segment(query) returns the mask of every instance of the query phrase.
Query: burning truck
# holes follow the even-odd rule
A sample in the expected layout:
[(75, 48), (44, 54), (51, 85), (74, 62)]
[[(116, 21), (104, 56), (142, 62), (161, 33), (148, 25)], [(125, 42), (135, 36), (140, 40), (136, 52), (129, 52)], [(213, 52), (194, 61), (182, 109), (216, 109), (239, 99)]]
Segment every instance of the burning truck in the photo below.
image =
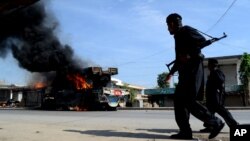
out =
[(106, 70), (104, 70), (100, 67), (88, 67), (88, 68), (66, 71), (59, 71), (50, 86), (44, 87), (44, 95), (42, 98), (42, 108), (47, 109), (75, 110), (79, 111), (86, 110), (116, 110), (117, 107), (125, 104), (127, 100), (129, 95), (129, 91), (127, 89), (115, 88), (111, 81), (111, 76), (117, 74), (118, 72), (117, 68), (109, 68)]

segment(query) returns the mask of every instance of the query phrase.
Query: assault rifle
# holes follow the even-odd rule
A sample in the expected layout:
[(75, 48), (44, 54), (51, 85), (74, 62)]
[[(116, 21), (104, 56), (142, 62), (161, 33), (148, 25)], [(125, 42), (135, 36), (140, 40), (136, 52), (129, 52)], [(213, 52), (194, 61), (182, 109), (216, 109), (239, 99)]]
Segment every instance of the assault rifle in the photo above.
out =
[[(215, 42), (227, 37), (228, 36), (224, 33), (223, 32), (223, 36), (219, 37), (220, 38), (213, 37), (207, 34), (200, 31), (197, 32), (199, 32), (211, 38), (211, 39), (204, 42), (200, 47), (200, 49), (202, 49), (207, 46), (213, 43), (214, 42)], [(176, 62), (176, 60), (174, 60), (168, 64), (165, 65), (168, 67), (169, 73), (170, 71), (170, 66)]]

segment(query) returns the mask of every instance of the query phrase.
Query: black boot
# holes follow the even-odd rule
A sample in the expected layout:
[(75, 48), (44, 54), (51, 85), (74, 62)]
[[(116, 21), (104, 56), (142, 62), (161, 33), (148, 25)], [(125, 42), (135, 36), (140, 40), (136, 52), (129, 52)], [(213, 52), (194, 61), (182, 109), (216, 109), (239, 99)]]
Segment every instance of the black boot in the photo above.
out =
[(192, 134), (192, 132), (184, 132), (182, 131), (177, 134), (174, 134), (170, 136), (170, 138), (175, 139), (193, 139)]
[(225, 124), (223, 123), (221, 123), (217, 126), (213, 127), (212, 131), (210, 132), (209, 139), (211, 139), (217, 136), (223, 128)]
[(201, 133), (209, 133), (213, 130), (212, 127), (205, 127), (205, 128), (200, 130)]

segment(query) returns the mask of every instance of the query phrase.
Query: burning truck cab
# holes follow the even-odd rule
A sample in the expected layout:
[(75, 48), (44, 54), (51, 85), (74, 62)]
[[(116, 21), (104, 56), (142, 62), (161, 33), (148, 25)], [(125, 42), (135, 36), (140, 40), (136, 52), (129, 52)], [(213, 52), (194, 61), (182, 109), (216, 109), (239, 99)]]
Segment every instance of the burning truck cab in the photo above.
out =
[(83, 111), (88, 110), (115, 110), (120, 105), (125, 103), (128, 99), (129, 91), (125, 89), (118, 88), (112, 87), (111, 76), (119, 73), (117, 68), (109, 68), (103, 71), (101, 67), (89, 67), (79, 70), (59, 72), (53, 81), (51, 86), (45, 88), (45, 93), (42, 99), (42, 108), (46, 109), (71, 110)]

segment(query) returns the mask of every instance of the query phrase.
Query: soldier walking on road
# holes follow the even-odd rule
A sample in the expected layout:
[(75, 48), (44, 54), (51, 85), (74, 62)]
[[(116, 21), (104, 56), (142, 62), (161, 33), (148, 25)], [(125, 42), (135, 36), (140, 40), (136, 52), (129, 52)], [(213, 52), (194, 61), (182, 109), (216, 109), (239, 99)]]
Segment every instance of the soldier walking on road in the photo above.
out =
[[(235, 126), (239, 124), (238, 123), (233, 117), (229, 111), (224, 107), (225, 95), (225, 76), (223, 72), (219, 69), (218, 65), (218, 61), (215, 59), (209, 59), (208, 62), (208, 68), (210, 72), (210, 73), (207, 80), (206, 87), (206, 105), (209, 111), (213, 114), (218, 113), (225, 121), (230, 128)], [(205, 128), (199, 131), (204, 132), (209, 132), (213, 129), (210, 126), (204, 123)]]
[(176, 60), (168, 75), (166, 79), (168, 81), (177, 70), (179, 74), (179, 81), (176, 87), (174, 98), (174, 103), (175, 119), (180, 130), (178, 134), (171, 135), (171, 138), (178, 139), (192, 139), (192, 130), (189, 123), (190, 113), (200, 120), (213, 127), (213, 130), (210, 132), (209, 139), (216, 137), (220, 132), (224, 126), (223, 122), (208, 111), (205, 106), (201, 105), (197, 100), (197, 96), (203, 89), (204, 80), (203, 57), (201, 53), (201, 45), (213, 42), (213, 40), (207, 40), (193, 28), (189, 26), (182, 26), (182, 18), (178, 13), (174, 13), (167, 16), (166, 20), (170, 34), (174, 36), (175, 42), (175, 46)]

